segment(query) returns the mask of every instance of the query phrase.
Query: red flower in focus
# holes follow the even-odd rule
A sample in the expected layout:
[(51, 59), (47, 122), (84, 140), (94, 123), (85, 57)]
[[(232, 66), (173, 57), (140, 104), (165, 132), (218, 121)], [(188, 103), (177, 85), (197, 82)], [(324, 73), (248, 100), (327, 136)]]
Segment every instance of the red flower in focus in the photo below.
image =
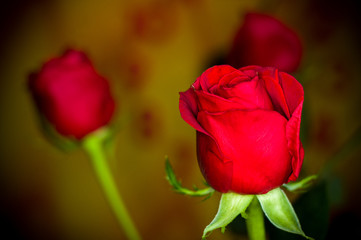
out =
[(271, 16), (258, 13), (247, 13), (243, 24), (236, 34), (232, 47), (227, 59), (227, 63), (236, 68), (251, 65), (255, 65), (275, 67), (284, 72), (294, 72), (299, 67), (302, 55), (302, 44), (297, 34), (291, 29), (278, 20)]
[(227, 65), (213, 67), (205, 71), (186, 92), (180, 93), (179, 107), (182, 118), (190, 125), (197, 130), (197, 148), (198, 162), (204, 177), (211, 186), (218, 191), (223, 192), (233, 191), (242, 194), (263, 194), (283, 184), (297, 179), (303, 162), (304, 152), (299, 137), (301, 116), (304, 94), (302, 86), (291, 76), (274, 68), (264, 68), (257, 66), (244, 67), (238, 70)]
[(68, 50), (60, 57), (52, 59), (46, 62), (38, 73), (30, 75), (29, 80), (29, 86), (37, 106), (39, 110), (55, 128), (62, 135), (79, 139), (108, 123), (114, 114), (115, 103), (110, 91), (108, 83), (106, 79), (98, 74), (90, 61), (83, 52), (72, 50)]

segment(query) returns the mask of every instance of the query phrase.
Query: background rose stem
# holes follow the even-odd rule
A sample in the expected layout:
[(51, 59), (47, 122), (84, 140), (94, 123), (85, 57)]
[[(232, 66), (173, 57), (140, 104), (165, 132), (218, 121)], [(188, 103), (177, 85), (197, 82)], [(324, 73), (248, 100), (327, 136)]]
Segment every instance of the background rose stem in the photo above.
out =
[(104, 151), (103, 146), (103, 141), (105, 136), (102, 134), (92, 134), (84, 139), (83, 144), (83, 148), (88, 154), (92, 162), (94, 170), (98, 178), (100, 184), (113, 211), (125, 233), (128, 239), (133, 240), (140, 240), (141, 238), (130, 217), (119, 193), (113, 178), (109, 167), (107, 161)]
[(247, 210), (248, 217), (246, 219), (246, 223), (248, 235), (250, 240), (265, 240), (265, 232), (264, 219), (263, 212), (256, 196), (254, 198)]

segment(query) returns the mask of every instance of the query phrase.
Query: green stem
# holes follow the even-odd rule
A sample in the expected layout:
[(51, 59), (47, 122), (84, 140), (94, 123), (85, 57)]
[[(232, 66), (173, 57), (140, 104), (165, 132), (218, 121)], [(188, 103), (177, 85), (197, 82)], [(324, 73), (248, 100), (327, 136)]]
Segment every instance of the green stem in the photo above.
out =
[(107, 161), (104, 151), (103, 146), (103, 141), (105, 137), (102, 131), (91, 135), (84, 139), (83, 143), (83, 147), (89, 156), (92, 162), (94, 170), (98, 178), (99, 182), (114, 213), (116, 217), (123, 229), (126, 235), (129, 240), (137, 240), (141, 239), (128, 213), (120, 195), (117, 188), (113, 178), (109, 167)]
[(263, 212), (257, 198), (255, 197), (252, 202), (249, 206), (247, 210), (247, 214), (246, 223), (248, 235), (250, 240), (265, 240), (265, 230)]

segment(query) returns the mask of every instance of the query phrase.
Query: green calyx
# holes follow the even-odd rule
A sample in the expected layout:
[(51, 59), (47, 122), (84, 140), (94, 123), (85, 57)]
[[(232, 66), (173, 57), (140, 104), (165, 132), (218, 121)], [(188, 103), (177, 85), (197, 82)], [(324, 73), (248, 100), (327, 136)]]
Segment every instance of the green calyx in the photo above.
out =
[(307, 236), (306, 236), (301, 227), (296, 214), (292, 206), (284, 192), (280, 188), (276, 188), (265, 194), (255, 195), (245, 195), (234, 193), (224, 193), (221, 198), (218, 211), (214, 219), (204, 230), (202, 238), (205, 239), (210, 233), (212, 231), (220, 227), (223, 233), (226, 226), (230, 223), (240, 214), (246, 219), (248, 234), (251, 240), (263, 240), (265, 239), (262, 210), (263, 211), (271, 223), (278, 228), (285, 231), (301, 235), (308, 239), (313, 239)]
[(79, 141), (74, 138), (64, 136), (57, 132), (57, 131), (53, 125), (45, 118), (45, 116), (40, 113), (37, 115), (39, 116), (38, 121), (39, 119), (40, 128), (43, 134), (48, 141), (57, 148), (65, 152), (70, 152), (76, 149), (80, 146)]
[(244, 195), (233, 193), (224, 193), (221, 198), (218, 211), (214, 219), (204, 230), (202, 238), (204, 239), (208, 236), (210, 232), (218, 228), (221, 228), (223, 233), (225, 231), (225, 227), (232, 221), (240, 214), (245, 218), (247, 218), (246, 210), (252, 201), (255, 195)]
[(166, 174), (166, 178), (170, 184), (173, 188), (173, 190), (177, 192), (178, 193), (194, 197), (199, 197), (206, 196), (205, 200), (206, 199), (207, 199), (212, 196), (212, 195), (215, 191), (213, 188), (209, 187), (202, 189), (198, 189), (198, 188), (194, 186), (192, 190), (185, 188), (181, 185), (181, 182), (177, 180), (176, 176), (167, 156), (166, 157), (165, 166)]
[(316, 176), (318, 175), (312, 175), (305, 178), (300, 181), (296, 182), (292, 182), (285, 184), (283, 184), (283, 188), (284, 186), (288, 191), (293, 192), (301, 193), (305, 192), (312, 186), (313, 186), (318, 177)]
[[(222, 194), (218, 210), (212, 222), (204, 229), (202, 239), (205, 239), (214, 229), (221, 228), (222, 234), (225, 230), (225, 227), (229, 224), (240, 214), (246, 221), (248, 235), (251, 240), (265, 240), (266, 236), (264, 226), (264, 214), (273, 225), (280, 229), (291, 233), (298, 234), (308, 239), (313, 238), (306, 236), (302, 229), (297, 216), (292, 206), (283, 190), (279, 187), (272, 190), (265, 194), (253, 195), (247, 195), (230, 192)], [(166, 178), (175, 192), (194, 197), (206, 196), (205, 200), (210, 197), (216, 191), (210, 187), (202, 189), (195, 188), (191, 190), (183, 187), (180, 181), (178, 181), (167, 156), (165, 164)], [(305, 192), (314, 184), (317, 179), (317, 175), (312, 175), (298, 182), (294, 182), (282, 185), (283, 187), (292, 192)]]
[(278, 228), (285, 231), (301, 235), (308, 239), (313, 239), (307, 236), (306, 236), (302, 229), (297, 216), (293, 208), (286, 195), (280, 188), (277, 188), (272, 190), (265, 194), (257, 195), (257, 198), (259, 201), (263, 211), (272, 224)]

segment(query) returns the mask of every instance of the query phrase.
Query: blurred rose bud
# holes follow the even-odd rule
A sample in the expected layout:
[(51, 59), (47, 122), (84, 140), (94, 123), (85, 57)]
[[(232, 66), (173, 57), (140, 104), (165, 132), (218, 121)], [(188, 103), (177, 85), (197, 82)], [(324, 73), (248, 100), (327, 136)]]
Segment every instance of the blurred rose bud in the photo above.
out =
[(248, 13), (245, 17), (243, 24), (236, 34), (235, 38), (227, 59), (227, 63), (232, 66), (237, 68), (250, 65), (254, 65), (275, 67), (284, 72), (293, 72), (297, 70), (300, 64), (302, 53), (302, 44), (297, 34), (291, 29), (278, 20), (271, 16), (258, 13)]
[(67, 137), (72, 137), (79, 140), (88, 134), (105, 125), (111, 120), (115, 107), (115, 103), (110, 91), (109, 85), (106, 79), (97, 73), (87, 56), (82, 52), (74, 50), (68, 50), (62, 56), (48, 60), (38, 72), (30, 75), (29, 80), (29, 87), (39, 111), (56, 130), (60, 134)]

